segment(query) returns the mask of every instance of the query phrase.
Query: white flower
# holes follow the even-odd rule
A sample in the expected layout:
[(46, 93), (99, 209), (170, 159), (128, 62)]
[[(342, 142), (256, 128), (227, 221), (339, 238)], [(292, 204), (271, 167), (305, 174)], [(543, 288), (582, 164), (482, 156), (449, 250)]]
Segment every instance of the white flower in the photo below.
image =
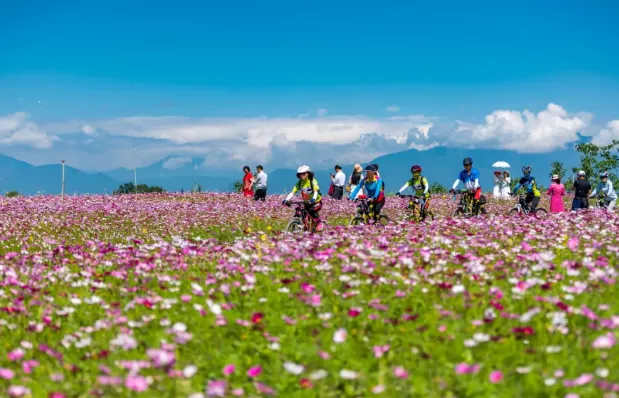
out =
[(222, 311), (221, 306), (218, 304), (217, 304), (210, 300), (208, 300), (206, 301), (210, 311), (215, 315), (221, 315)]
[(562, 349), (562, 347), (560, 346), (549, 346), (547, 347), (546, 348), (546, 352), (549, 353), (557, 353), (561, 351)]
[(600, 368), (596, 370), (596, 375), (601, 378), (607, 378), (609, 374), (609, 370), (605, 368)]
[(530, 372), (531, 370), (531, 368), (529, 367), (519, 367), (516, 369), (517, 373), (522, 374), (526, 374)]
[(183, 370), (183, 374), (185, 378), (190, 378), (193, 376), (197, 373), (197, 366), (193, 365), (192, 365), (185, 367)]
[(273, 343), (269, 345), (269, 347), (270, 349), (275, 351), (279, 351), (280, 347), (280, 344), (276, 342), (273, 342)]
[(336, 344), (342, 343), (346, 340), (347, 334), (346, 330), (342, 328), (340, 328), (334, 333), (333, 340)]
[(178, 322), (174, 324), (172, 328), (174, 332), (179, 333), (185, 332), (187, 330), (187, 326), (185, 324)]
[(358, 377), (358, 373), (350, 370), (342, 369), (340, 372), (340, 377), (343, 379), (348, 380), (352, 380), (357, 378)]
[(456, 285), (452, 287), (452, 293), (457, 294), (461, 293), (465, 291), (465, 289), (463, 285)]
[(469, 348), (471, 348), (477, 346), (478, 344), (475, 340), (471, 339), (468, 339), (464, 341), (464, 345)]
[(192, 283), (191, 286), (194, 291), (201, 292), (203, 291), (203, 288), (199, 285), (196, 283)]
[(326, 371), (322, 369), (320, 369), (310, 374), (309, 377), (312, 380), (319, 380), (324, 378), (328, 375)]
[(548, 378), (547, 380), (546, 378), (544, 382), (546, 386), (551, 386), (555, 384), (556, 383), (556, 379), (552, 378)]
[(486, 334), (480, 333), (476, 333), (475, 335), (474, 333), (473, 339), (479, 342), (487, 342), (490, 340), (490, 336)]
[(285, 362), (283, 365), (285, 370), (289, 373), (293, 374), (294, 375), (298, 375), (302, 373), (304, 369), (303, 365), (296, 364), (292, 362)]
[(319, 314), (319, 318), (324, 321), (331, 319), (332, 315), (331, 313), (322, 313), (324, 314)]

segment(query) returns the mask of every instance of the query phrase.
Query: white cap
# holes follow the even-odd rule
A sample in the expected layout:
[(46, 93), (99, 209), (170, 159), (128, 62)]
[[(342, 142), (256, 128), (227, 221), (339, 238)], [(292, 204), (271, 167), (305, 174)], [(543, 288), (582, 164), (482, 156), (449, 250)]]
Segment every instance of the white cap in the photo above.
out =
[(310, 167), (306, 165), (301, 165), (297, 170), (297, 174), (309, 172), (310, 171)]
[(578, 171), (577, 175), (580, 176), (585, 176), (586, 174), (583, 170), (579, 170), (581, 171)]

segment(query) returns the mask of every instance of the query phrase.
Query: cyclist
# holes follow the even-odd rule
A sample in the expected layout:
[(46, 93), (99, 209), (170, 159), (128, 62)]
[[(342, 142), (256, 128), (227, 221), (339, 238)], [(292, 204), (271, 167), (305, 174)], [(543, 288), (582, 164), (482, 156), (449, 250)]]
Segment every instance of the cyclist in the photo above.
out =
[(411, 172), (414, 176), (409, 180), (408, 180), (396, 194), (396, 196), (401, 196), (402, 192), (406, 190), (410, 186), (418, 197), (420, 198), (420, 207), (423, 215), (426, 212), (429, 206), (429, 197), (430, 197), (428, 180), (423, 176), (421, 175), (422, 167), (418, 165), (413, 165), (411, 168)]
[(541, 194), (537, 186), (536, 182), (535, 177), (531, 176), (532, 167), (529, 165), (522, 167), (523, 176), (520, 180), (518, 184), (514, 187), (513, 194), (517, 193), (520, 188), (524, 188), (526, 192), (525, 202), (529, 207), (532, 212), (534, 212), (541, 198)]
[(462, 182), (465, 187), (469, 192), (468, 195), (473, 201), (474, 206), (473, 210), (476, 215), (479, 211), (482, 189), (479, 183), (480, 174), (477, 169), (472, 168), (473, 161), (470, 157), (466, 157), (463, 161), (464, 170), (460, 172), (458, 177), (455, 181), (449, 193), (454, 193), (459, 183)]
[(604, 205), (609, 211), (613, 210), (616, 204), (618, 196), (613, 187), (612, 181), (608, 178), (609, 174), (608, 172), (601, 172), (599, 175), (600, 181), (594, 190), (589, 197), (594, 197), (599, 192), (600, 199), (604, 198)]
[(289, 195), (281, 202), (285, 205), (289, 205), (290, 201), (297, 192), (300, 191), (302, 198), (305, 203), (305, 209), (316, 222), (316, 231), (323, 231), (323, 224), (320, 218), (319, 213), (322, 207), (322, 198), (318, 183), (313, 172), (311, 171), (310, 167), (306, 165), (303, 165), (298, 168), (296, 176), (297, 176), (298, 180)]
[(382, 188), (383, 184), (382, 179), (378, 178), (375, 166), (370, 164), (365, 167), (365, 177), (350, 195), (349, 200), (355, 199), (358, 192), (361, 188), (365, 188), (366, 191), (369, 198), (368, 203), (374, 205), (374, 221), (377, 222), (381, 210), (385, 203), (385, 197)]

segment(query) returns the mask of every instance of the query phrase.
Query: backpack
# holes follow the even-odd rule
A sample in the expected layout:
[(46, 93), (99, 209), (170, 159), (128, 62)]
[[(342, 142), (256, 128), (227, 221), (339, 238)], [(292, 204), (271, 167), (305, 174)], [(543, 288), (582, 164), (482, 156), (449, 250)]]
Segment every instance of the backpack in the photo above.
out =
[[(298, 182), (297, 180), (296, 186), (298, 191), (301, 191), (301, 180), (299, 180)], [(309, 181), (310, 181), (310, 185), (313, 191), (313, 183), (314, 179), (312, 178), (310, 178)], [(321, 190), (319, 188), (318, 191), (318, 195), (322, 196)]]

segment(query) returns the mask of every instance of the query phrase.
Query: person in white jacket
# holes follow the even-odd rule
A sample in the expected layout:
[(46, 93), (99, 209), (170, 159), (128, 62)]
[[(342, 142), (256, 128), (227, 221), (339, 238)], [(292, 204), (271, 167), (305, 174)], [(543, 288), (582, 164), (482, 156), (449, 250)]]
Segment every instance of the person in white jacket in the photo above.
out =
[(603, 172), (599, 174), (600, 181), (594, 190), (589, 196), (590, 197), (598, 196), (604, 200), (604, 207), (606, 207), (608, 211), (612, 211), (616, 205), (617, 200), (618, 196), (613, 187), (612, 181), (608, 177), (608, 172)]

